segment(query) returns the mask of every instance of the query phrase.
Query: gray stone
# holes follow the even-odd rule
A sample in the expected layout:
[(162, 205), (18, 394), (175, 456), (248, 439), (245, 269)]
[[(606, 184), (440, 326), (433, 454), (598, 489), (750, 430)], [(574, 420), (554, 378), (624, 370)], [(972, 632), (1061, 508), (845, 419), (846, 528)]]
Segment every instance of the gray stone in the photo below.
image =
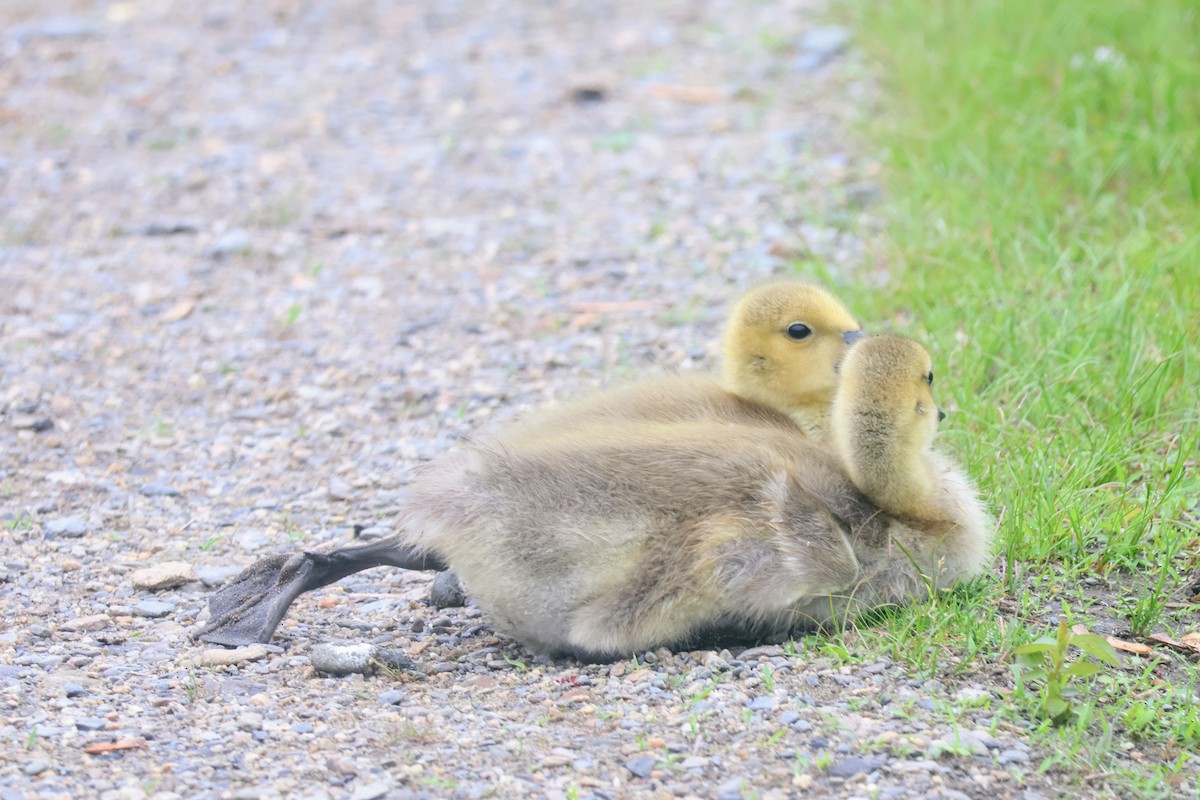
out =
[(366, 541), (374, 540), (384, 538), (393, 533), (390, 527), (380, 525), (363, 528), (357, 531), (356, 538)]
[(207, 587), (218, 587), (223, 585), (242, 572), (242, 567), (230, 567), (217, 566), (213, 567), (197, 567), (193, 570), (203, 585)]
[(186, 218), (173, 219), (156, 220), (147, 224), (141, 229), (141, 233), (146, 236), (153, 237), (169, 236), (183, 234), (195, 234), (201, 229), (201, 224), (198, 220)]
[(749, 648), (741, 652), (737, 659), (746, 662), (757, 660), (764, 657), (769, 658), (783, 655), (784, 651), (782, 647), (778, 645), (763, 645), (757, 647)]
[(46, 759), (37, 759), (27, 762), (22, 768), (23, 773), (32, 776), (37, 775), (49, 769), (50, 765)]
[(67, 683), (62, 686), (63, 693), (68, 697), (75, 697), (87, 694), (87, 689), (83, 685), (76, 683)]
[(105, 627), (111, 622), (111, 618), (106, 614), (97, 614), (88, 616), (75, 618), (62, 623), (59, 630), (72, 631), (90, 631), (99, 630)]
[(238, 716), (235, 722), (236, 726), (242, 730), (253, 731), (261, 729), (264, 721), (263, 715), (255, 712), (244, 712)]
[(887, 762), (887, 758), (883, 756), (852, 756), (836, 763), (829, 768), (828, 773), (831, 777), (847, 779), (860, 774), (868, 774), (884, 766)]
[(43, 531), (46, 536), (51, 537), (78, 538), (84, 536), (88, 529), (87, 523), (83, 519), (76, 517), (65, 517), (47, 521), (43, 526)]
[(774, 698), (767, 696), (760, 696), (755, 698), (749, 703), (749, 707), (754, 710), (763, 711), (771, 711), (776, 707), (777, 702)]
[(730, 666), (728, 662), (714, 653), (705, 658), (704, 665), (707, 669), (714, 671), (724, 671), (728, 670)]
[(98, 25), (91, 20), (82, 17), (72, 16), (57, 16), (45, 20), (35, 25), (30, 32), (39, 37), (50, 39), (86, 38), (96, 35), (98, 31)]
[(350, 796), (350, 800), (377, 800), (388, 794), (392, 787), (391, 783), (387, 781), (377, 781), (368, 784), (356, 786)]
[(823, 66), (842, 52), (850, 42), (850, 34), (846, 29), (839, 26), (827, 26), (810, 29), (800, 38), (799, 45), (801, 51), (794, 63), (795, 68), (803, 72), (811, 72)]
[(353, 490), (350, 484), (345, 480), (335, 476), (330, 478), (328, 484), (328, 495), (331, 500), (338, 501), (344, 501), (350, 498), (353, 494)]
[(955, 695), (955, 699), (957, 702), (969, 705), (982, 705), (988, 703), (991, 698), (990, 693), (982, 689), (971, 687), (965, 687), (958, 690)]
[(1028, 763), (1030, 759), (1028, 753), (1015, 749), (1007, 749), (1000, 752), (997, 757), (998, 763), (1002, 765), (1015, 764), (1023, 764)]
[(133, 615), (141, 617), (152, 618), (161, 618), (173, 612), (175, 608), (175, 604), (170, 602), (150, 600), (146, 600), (139, 603), (132, 608)]
[(97, 731), (104, 730), (107, 726), (107, 721), (101, 718), (91, 717), (82, 717), (75, 720), (75, 725), (78, 730), (85, 731)]
[(322, 643), (313, 647), (310, 656), (310, 662), (317, 671), (331, 675), (366, 674), (373, 670), (373, 662), (379, 649), (374, 645), (363, 643), (348, 645), (338, 645)]
[(24, 414), (14, 414), (9, 419), (9, 423), (14, 429), (21, 430), (31, 430), (37, 433), (41, 433), (50, 430), (54, 428), (54, 424), (52, 419), (40, 415)]
[(416, 665), (403, 651), (396, 648), (379, 648), (374, 655), (374, 660), (378, 665), (391, 670), (397, 670), (412, 671), (416, 669)]
[(165, 562), (135, 571), (131, 576), (130, 580), (134, 588), (139, 589), (157, 590), (170, 588), (198, 580), (196, 573), (192, 566), (185, 562)]
[(197, 660), (197, 664), (201, 666), (228, 666), (263, 659), (269, 652), (263, 644), (253, 644), (251, 645), (230, 650), (224, 649), (209, 649), (201, 653)]
[(626, 761), (623, 766), (631, 773), (636, 776), (644, 779), (650, 775), (657, 763), (657, 759), (647, 756), (641, 756)]
[(54, 654), (25, 653), (13, 658), (13, 664), (19, 666), (38, 666), (46, 669), (50, 669), (59, 665), (65, 660), (65, 656)]
[(389, 690), (379, 694), (378, 699), (383, 703), (389, 705), (397, 705), (403, 701), (408, 694), (401, 690)]
[(167, 484), (153, 482), (145, 484), (140, 487), (141, 494), (148, 497), (164, 497), (177, 496), (181, 494), (180, 490)]
[(243, 228), (235, 228), (221, 235), (207, 253), (213, 258), (219, 260), (247, 252), (251, 246), (250, 234)]
[(433, 607), (439, 609), (454, 607), (463, 607), (466, 603), (465, 593), (457, 576), (452, 570), (445, 570), (437, 574), (430, 588), (430, 602)]

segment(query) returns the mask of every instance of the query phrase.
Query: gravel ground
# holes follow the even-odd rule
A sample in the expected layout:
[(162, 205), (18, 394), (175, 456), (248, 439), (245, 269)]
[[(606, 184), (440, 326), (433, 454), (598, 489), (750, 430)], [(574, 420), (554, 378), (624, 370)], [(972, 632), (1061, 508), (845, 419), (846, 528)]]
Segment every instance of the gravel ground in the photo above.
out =
[[(492, 632), (480, 611), (428, 607), (429, 576), (374, 569), (297, 602), (272, 646), (211, 652), (186, 637), (206, 613), (206, 594), (251, 560), (280, 550), (348, 541), (355, 524), (386, 533), (411, 467), (495, 418), (661, 368), (710, 368), (724, 308), (739, 290), (812, 255), (839, 271), (863, 270), (876, 166), (847, 145), (847, 120), (871, 95), (846, 61), (847, 33), (824, 27), (811, 0), (769, 2), (431, 3), (303, 1), (162, 3), (6, 0), (0, 12), (0, 492), (4, 558), (0, 564), (0, 797), (229, 797), (736, 797), (1035, 798), (1056, 794), (1020, 729), (996, 719), (993, 677), (921, 679), (888, 662), (844, 666), (767, 647), (731, 652), (657, 652), (611, 666), (546, 662)], [(321, 646), (372, 645), (393, 667), (337, 678), (316, 672), (309, 655)]]

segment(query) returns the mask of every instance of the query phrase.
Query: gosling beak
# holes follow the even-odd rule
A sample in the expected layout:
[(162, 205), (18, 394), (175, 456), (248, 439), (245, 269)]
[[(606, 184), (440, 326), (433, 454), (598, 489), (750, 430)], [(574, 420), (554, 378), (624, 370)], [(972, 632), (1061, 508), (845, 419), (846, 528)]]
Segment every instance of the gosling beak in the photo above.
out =
[(938, 419), (939, 423), (943, 421), (946, 417), (946, 412), (938, 407)]
[(857, 330), (853, 331), (850, 331), (843, 334), (843, 339), (847, 345), (852, 345), (860, 339), (865, 338), (867, 334), (861, 330)]

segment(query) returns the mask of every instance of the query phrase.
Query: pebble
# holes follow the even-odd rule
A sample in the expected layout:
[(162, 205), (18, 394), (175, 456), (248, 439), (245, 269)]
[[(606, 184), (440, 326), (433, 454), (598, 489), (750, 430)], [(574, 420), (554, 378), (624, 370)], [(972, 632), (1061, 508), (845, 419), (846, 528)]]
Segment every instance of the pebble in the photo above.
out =
[(374, 540), (384, 538), (392, 534), (392, 529), (383, 525), (376, 525), (363, 528), (357, 530), (356, 538), (366, 541)]
[(76, 728), (82, 731), (97, 731), (104, 730), (107, 726), (107, 721), (101, 718), (89, 717), (76, 718), (75, 724)]
[(833, 777), (848, 779), (860, 774), (870, 773), (884, 766), (888, 759), (883, 756), (853, 756), (834, 763), (828, 770), (828, 774)]
[(985, 690), (973, 687), (965, 687), (958, 690), (955, 695), (955, 699), (960, 703), (971, 705), (980, 705), (991, 701), (991, 694)]
[(809, 29), (799, 40), (799, 48), (801, 52), (794, 62), (795, 68), (803, 72), (811, 72), (823, 66), (843, 51), (851, 40), (849, 31), (839, 26), (826, 26)]
[(141, 494), (148, 497), (171, 497), (181, 495), (180, 489), (161, 483), (147, 483), (140, 487)]
[(239, 715), (235, 722), (236, 726), (242, 730), (252, 731), (261, 729), (264, 721), (263, 715), (255, 712), (246, 712)]
[(1028, 763), (1030, 759), (1028, 753), (1017, 749), (1004, 749), (997, 756), (998, 763), (1002, 765), (1013, 764), (1021, 764)]
[(407, 693), (401, 690), (388, 690), (379, 694), (378, 699), (383, 703), (387, 705), (396, 705), (400, 703), (407, 697)]
[(729, 662), (714, 653), (706, 657), (703, 665), (708, 669), (715, 672), (720, 672), (727, 671), (730, 667)]
[(53, 420), (47, 417), (27, 414), (17, 414), (9, 417), (9, 423), (14, 429), (21, 430), (31, 430), (37, 433), (45, 432), (54, 429), (54, 424)]
[(253, 644), (233, 649), (209, 649), (202, 652), (197, 659), (197, 664), (201, 666), (227, 666), (259, 660), (267, 656), (268, 652), (266, 646), (259, 644)]
[(152, 618), (159, 618), (164, 617), (173, 612), (176, 604), (169, 602), (149, 600), (144, 600), (135, 605), (132, 609), (133, 616)]
[(149, 237), (159, 237), (186, 234), (193, 234), (200, 231), (202, 224), (199, 220), (188, 218), (176, 218), (172, 219), (155, 220), (145, 225), (141, 230), (142, 234)]
[(233, 566), (203, 566), (195, 568), (194, 572), (205, 587), (218, 587), (222, 586), (241, 573), (244, 568)]
[(60, 624), (59, 629), (67, 631), (93, 631), (103, 629), (112, 621), (108, 614), (97, 614), (88, 616), (75, 618), (67, 621)]
[(377, 781), (364, 785), (356, 786), (350, 795), (349, 800), (377, 800), (388, 794), (391, 791), (392, 785), (389, 781)]
[(641, 756), (624, 762), (624, 766), (629, 772), (638, 777), (643, 778), (649, 777), (658, 762), (657, 759), (646, 756)]
[(466, 595), (456, 574), (451, 570), (447, 570), (437, 573), (430, 587), (430, 604), (437, 609), (460, 607), (466, 605)]
[(87, 523), (79, 517), (65, 517), (47, 521), (43, 526), (44, 534), (51, 537), (78, 538), (84, 536), (88, 529)]
[(220, 260), (249, 251), (251, 244), (250, 234), (244, 228), (235, 228), (221, 235), (207, 253), (214, 259)]
[(22, 766), (22, 771), (27, 775), (32, 776), (37, 775), (49, 769), (50, 765), (49, 761), (40, 758), (28, 762)]
[(156, 590), (171, 588), (194, 581), (199, 580), (198, 576), (192, 566), (185, 562), (166, 562), (135, 571), (130, 578), (131, 584), (135, 589)]
[(374, 645), (363, 643), (340, 645), (322, 643), (313, 647), (309, 657), (313, 668), (320, 672), (332, 675), (367, 674), (374, 670), (373, 662), (379, 649)]
[(71, 698), (81, 696), (87, 694), (87, 689), (83, 685), (76, 683), (67, 683), (62, 685), (62, 690), (67, 697)]
[(329, 478), (327, 492), (330, 499), (336, 501), (343, 501), (347, 500), (352, 496), (353, 490), (349, 483), (343, 479), (336, 477)]

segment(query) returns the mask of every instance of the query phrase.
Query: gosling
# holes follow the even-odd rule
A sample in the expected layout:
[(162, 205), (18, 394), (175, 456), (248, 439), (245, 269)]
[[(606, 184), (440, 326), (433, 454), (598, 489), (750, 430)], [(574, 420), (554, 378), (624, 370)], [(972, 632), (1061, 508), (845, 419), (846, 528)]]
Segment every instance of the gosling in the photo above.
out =
[(850, 346), (866, 335), (854, 318), (836, 298), (819, 287), (793, 282), (777, 282), (763, 285), (744, 294), (735, 305), (729, 316), (722, 344), (723, 384), (727, 390), (740, 397), (785, 414), (809, 435), (819, 438), (827, 431), (831, 406), (838, 383), (838, 366)]
[(753, 425), (700, 419), (680, 422), (589, 420), (567, 427), (515, 426), (466, 446), (427, 466), (410, 487), (402, 534), (365, 546), (266, 558), (212, 597), (212, 621), (199, 638), (228, 645), (268, 640), (296, 595), (380, 563), (419, 570), (452, 566), (497, 626), (539, 652), (602, 662), (658, 646), (687, 647), (717, 638), (745, 641), (779, 640), (794, 632), (839, 624), (870, 609), (903, 602), (983, 571), (993, 525), (969, 480), (948, 459), (929, 450), (938, 416), (927, 381), (929, 357), (921, 347), (892, 337), (858, 343), (842, 366), (843, 385), (861, 390), (836, 392), (831, 448), (811, 440), (786, 415), (766, 413)]
[(722, 376), (720, 382), (704, 374), (670, 375), (603, 392), (559, 410), (540, 411), (528, 425), (534, 435), (558, 427), (594, 421), (637, 421), (671, 423), (698, 421), (756, 424), (783, 414), (809, 435), (819, 439), (827, 433), (831, 406), (838, 381), (838, 366), (852, 345), (866, 335), (857, 321), (837, 298), (818, 286), (786, 281), (764, 284), (742, 295), (728, 314), (722, 340)]

